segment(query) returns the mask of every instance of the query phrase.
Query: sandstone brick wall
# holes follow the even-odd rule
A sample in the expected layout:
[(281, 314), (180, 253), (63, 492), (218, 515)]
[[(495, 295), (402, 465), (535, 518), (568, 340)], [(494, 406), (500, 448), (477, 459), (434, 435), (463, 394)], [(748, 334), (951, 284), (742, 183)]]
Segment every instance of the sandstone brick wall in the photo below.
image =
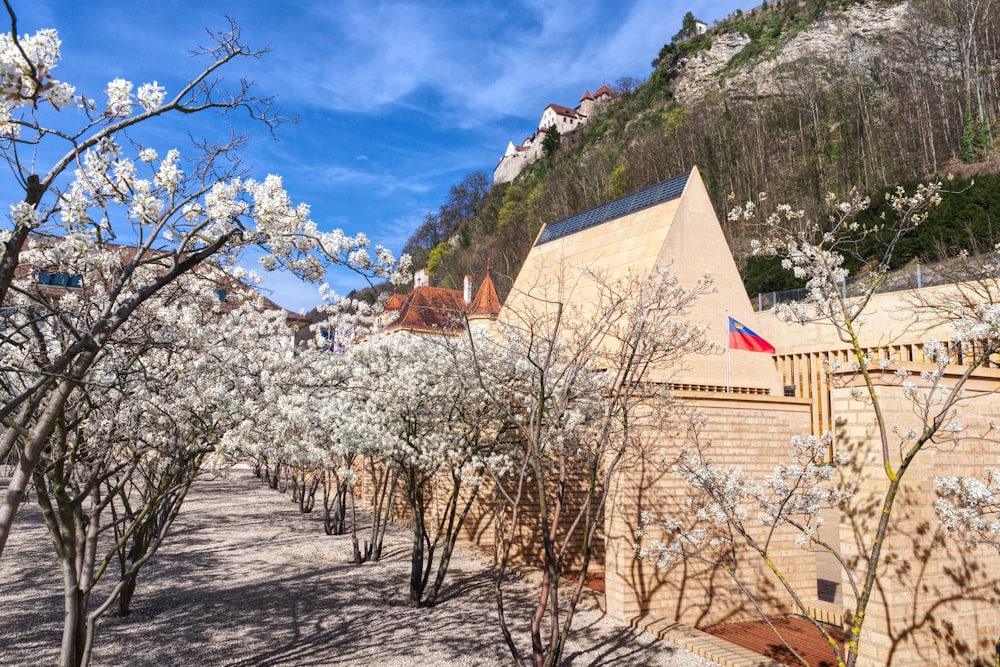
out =
[[(626, 620), (651, 613), (672, 621), (693, 625), (703, 625), (730, 620), (757, 618), (756, 612), (723, 569), (693, 561), (680, 562), (664, 570), (637, 559), (634, 549), (640, 513), (645, 509), (662, 517), (691, 515), (683, 505), (689, 489), (669, 468), (686, 439), (685, 423), (675, 423), (672, 428), (651, 430), (647, 435), (642, 453), (637, 451), (616, 476), (613, 500), (606, 522), (608, 536), (606, 582), (608, 613)], [(805, 400), (777, 397), (746, 397), (694, 391), (684, 396), (692, 406), (702, 411), (710, 418), (701, 439), (709, 442), (713, 462), (737, 466), (759, 478), (770, 472), (775, 463), (789, 460), (791, 436), (809, 433), (809, 406)], [(816, 556), (795, 546), (793, 536), (783, 532), (772, 539), (771, 554), (795, 589), (816, 593)], [(745, 580), (764, 609), (770, 613), (783, 613), (790, 609), (788, 597), (772, 574), (765, 572), (759, 558), (741, 551), (736, 567), (741, 579)]]
[[(583, 520), (573, 525), (584, 506), (589, 482), (587, 471), (571, 459), (567, 461), (565, 489), (562, 494), (562, 507), (556, 532), (556, 545), (567, 544), (564, 566), (570, 574), (582, 565), (583, 551)], [(538, 487), (530, 478), (524, 486), (510, 556), (512, 563), (539, 567), (544, 562), (543, 527), (541, 522)], [(604, 567), (604, 526), (597, 526), (591, 541), (591, 560), (587, 572), (601, 572)], [(546, 488), (549, 521), (553, 515), (559, 489), (559, 463), (553, 459), (549, 463)], [(509, 515), (505, 510), (498, 526), (503, 540), (510, 530)], [(513, 496), (515, 479), (507, 479), (504, 484)], [(600, 496), (602, 485), (599, 478), (595, 494), (595, 501)]]
[[(984, 467), (1000, 465), (1000, 453), (995, 437), (979, 437), (989, 432), (988, 421), (1000, 413), (1000, 370), (980, 369), (968, 385), (969, 399), (953, 416), (967, 427), (959, 439), (943, 439), (924, 448), (907, 471), (893, 510), (892, 527), (883, 544), (883, 560), (863, 631), (861, 665), (952, 665), (993, 664), (994, 643), (1000, 635), (1000, 557), (991, 546), (971, 550), (944, 533), (934, 509), (936, 476), (982, 476)], [(840, 516), (841, 554), (853, 561), (857, 578), (861, 578), (888, 482), (871, 407), (851, 398), (849, 386), (840, 386), (831, 391), (836, 424), (834, 449), (850, 453), (853, 461), (844, 483), (857, 483), (857, 492)], [(904, 432), (911, 427), (920, 428), (921, 421), (895, 382), (878, 390), (886, 422)], [(911, 380), (919, 383), (918, 372), (932, 366), (910, 362)], [(854, 608), (855, 594), (845, 585), (844, 607)], [(897, 438), (889, 444), (895, 467), (900, 450)], [(962, 368), (954, 367), (949, 374), (948, 383), (953, 383)]]
[[(507, 535), (510, 528), (506, 503), (497, 488), (495, 479), (487, 478), (478, 490), (459, 533), (460, 538), (471, 541), (492, 552)], [(510, 555), (511, 564), (537, 566), (542, 562), (542, 546), (537, 485), (530, 479), (525, 483)], [(586, 499), (587, 471), (568, 459), (566, 470), (566, 488), (563, 494), (563, 507), (556, 539), (561, 543), (567, 540), (568, 529)], [(428, 530), (436, 530), (436, 526), (441, 525), (452, 488), (450, 477), (446, 474), (428, 481), (425, 488)], [(412, 526), (412, 513), (409, 505), (404, 478), (398, 480), (390, 514), (392, 521), (401, 525)], [(355, 491), (355, 499), (359, 506), (370, 508), (373, 503), (373, 486), (369, 472), (359, 464), (356, 471), (359, 478)], [(565, 560), (566, 568), (578, 568), (582, 562), (583, 536), (577, 526), (569, 537)], [(589, 572), (601, 572), (604, 566), (604, 527), (599, 525), (591, 542), (592, 554)], [(555, 504), (560, 466), (556, 460), (548, 463), (548, 501), (551, 509)], [(460, 490), (460, 512), (473, 491), (471, 486), (464, 484)], [(516, 480), (509, 476), (502, 480), (509, 494), (513, 495)]]
[[(459, 492), (459, 514), (474, 491), (475, 496), (459, 532), (459, 538), (469, 540), (488, 548), (496, 543), (496, 491), (491, 481), (485, 481), (477, 491), (467, 484), (463, 484)], [(452, 487), (449, 476), (442, 476), (431, 480), (426, 484), (425, 497), (428, 530), (436, 530), (437, 526), (442, 524)], [(397, 483), (390, 514), (392, 521), (401, 525), (412, 526), (412, 513), (407, 496), (405, 481), (401, 476)], [(355, 489), (355, 500), (360, 507), (373, 507), (373, 486), (369, 472), (357, 465), (358, 483)]]

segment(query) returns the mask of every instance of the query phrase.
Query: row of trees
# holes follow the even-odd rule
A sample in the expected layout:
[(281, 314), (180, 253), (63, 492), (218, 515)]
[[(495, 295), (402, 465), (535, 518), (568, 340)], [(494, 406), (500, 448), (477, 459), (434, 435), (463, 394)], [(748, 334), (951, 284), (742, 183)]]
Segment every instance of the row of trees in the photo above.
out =
[[(64, 613), (61, 665), (80, 665), (89, 663), (98, 620), (111, 608), (121, 615), (129, 614), (141, 569), (162, 545), (190, 487), (215, 451), (220, 437), (239, 422), (233, 399), (246, 379), (234, 370), (242, 368), (242, 353), (228, 344), (233, 333), (251, 334), (250, 339), (272, 338), (267, 348), (289, 350), (289, 336), (282, 311), (263, 313), (259, 303), (248, 302), (243, 308), (220, 317), (214, 282), (184, 277), (140, 310), (93, 364), (85, 381), (68, 397), (32, 473), (34, 497), (41, 510), (62, 573)], [(66, 341), (48, 340), (35, 328), (36, 345), (64, 345)], [(26, 327), (26, 318), (17, 313), (7, 326)], [(62, 327), (51, 332), (54, 339), (67, 339)]]
[[(231, 270), (242, 249), (256, 244), (267, 251), (265, 262), (317, 280), (331, 261), (387, 277), (399, 267), (385, 250), (369, 255), (366, 238), (319, 232), (304, 207), (292, 205), (277, 178), (250, 180), (234, 154), (241, 141), (202, 146), (195, 161), (133, 144), (123, 133), (164, 114), (245, 109), (268, 122), (267, 103), (245, 82), (226, 92), (218, 71), (235, 59), (261, 55), (242, 44), (236, 25), (218, 36), (205, 69), (172, 99), (156, 85), (111, 81), (101, 105), (51, 77), (60, 46), (53, 31), (18, 37), (14, 12), (5, 2), (12, 29), (1, 50), (0, 145), (26, 197), (13, 207), (0, 268), (0, 294), (4, 309), (0, 458), (17, 461), (0, 509), (0, 557), (29, 484), (33, 482), (63, 575), (66, 612), (60, 664), (87, 664), (98, 620), (112, 605), (127, 613), (141, 567), (162, 543), (190, 485), (208, 457), (221, 451), (254, 455), (275, 485), (288, 484), (304, 512), (322, 488), (328, 532), (353, 531), (356, 560), (377, 559), (396, 490), (403, 494), (414, 534), (409, 599), (416, 605), (437, 601), (452, 552), (477, 495), (491, 494), (500, 564), (496, 590), (502, 632), (517, 662), (554, 665), (561, 659), (607, 504), (608, 481), (646, 423), (676, 418), (675, 405), (649, 373), (681, 363), (684, 357), (712, 351), (701, 329), (684, 319), (689, 306), (710, 284), (683, 286), (668, 274), (617, 279), (587, 275), (596, 296), (584, 305), (555, 294), (519, 295), (495, 335), (434, 339), (377, 335), (337, 356), (322, 341), (292, 353), (283, 316), (250, 299), (241, 307), (221, 306), (217, 289), (233, 289)], [(843, 258), (832, 240), (853, 248), (855, 214), (868, 205), (860, 197), (839, 207), (839, 224), (817, 243), (805, 241), (793, 208), (777, 210), (795, 230), (760, 247), (789, 254), (789, 265), (809, 281), (817, 314), (833, 320), (855, 352), (869, 403), (878, 416), (879, 396), (857, 336), (865, 304), (840, 298)], [(895, 494), (910, 462), (952, 424), (963, 380), (941, 392), (940, 376), (930, 375), (928, 393), (912, 390), (925, 416), (923, 429), (905, 439), (907, 458), (899, 465), (889, 454), (890, 426), (878, 419), (888, 482), (883, 512), (860, 591), (846, 662), (853, 663), (885, 533), (890, 530)], [(507, 624), (502, 592), (512, 550), (533, 544), (544, 578), (530, 626), (531, 647), (518, 646)], [(768, 521), (796, 524), (810, 542), (816, 504), (838, 501), (815, 490), (831, 478), (798, 460), (776, 488), (784, 491)], [(989, 537), (995, 502), (989, 484), (944, 479), (942, 512), (952, 526)], [(723, 542), (746, 521), (745, 495), (734, 496), (704, 460), (678, 459), (718, 520)], [(1000, 341), (995, 310), (987, 298), (957, 314), (958, 333), (971, 340)], [(901, 222), (887, 249), (922, 221), (923, 206), (937, 200), (934, 188), (891, 202)], [(60, 143), (62, 155), (44, 175), (19, 160), (27, 145)], [(376, 508), (368, 540), (359, 535), (352, 496), (363, 478)], [(61, 128), (42, 123), (40, 108), (65, 109), (73, 103), (82, 115)], [(81, 288), (41, 290), (36, 269), (82, 280)], [(342, 327), (360, 336), (367, 314), (355, 310), (329, 322), (334, 339)], [(555, 217), (528, 179), (516, 204)], [(562, 576), (572, 569), (579, 579), (569, 596), (561, 594)], [(496, 217), (512, 221), (521, 215), (504, 204)], [(664, 553), (684, 553), (693, 540), (665, 547)], [(118, 579), (92, 600), (110, 570)], [(871, 272), (873, 292), (887, 266)], [(987, 347), (971, 369), (997, 351)], [(815, 447), (796, 450), (808, 460)]]
[[(413, 529), (410, 603), (434, 604), (457, 536), (494, 525), (499, 567), (496, 588), (502, 633), (518, 663), (557, 664), (572, 628), (573, 613), (599, 540), (612, 477), (642, 450), (643, 436), (670, 426), (687, 437), (645, 464), (671, 471), (687, 489), (688, 501), (674, 508), (649, 508), (637, 553), (666, 567), (691, 559), (725, 573), (763, 614), (770, 592), (759, 583), (753, 561), (763, 564), (784, 588), (780, 595), (828, 637), (839, 664), (856, 665), (867, 640), (863, 632), (871, 603), (884, 580), (886, 564), (900, 557), (884, 548), (896, 535), (908, 470), (921, 465), (926, 451), (953, 448), (965, 440), (994, 436), (968, 432), (961, 415), (977, 397), (962, 389), (1000, 350), (993, 264), (981, 268), (982, 283), (968, 283), (957, 302), (922, 304), (928, 315), (954, 324), (954, 339), (966, 347), (926, 342), (923, 352), (934, 367), (917, 374), (898, 361), (875, 357), (862, 335), (870, 301), (887, 275), (897, 248), (926, 222), (929, 209), (940, 205), (940, 182), (909, 192), (899, 189), (887, 195), (887, 215), (867, 223), (870, 200), (856, 193), (844, 201), (828, 201), (833, 221), (826, 228), (804, 223), (805, 213), (783, 204), (758, 227), (757, 254), (783, 256), (785, 267), (807, 282), (807, 302), (782, 306), (777, 314), (792, 324), (827, 323), (852, 352), (849, 372), (830, 361), (831, 376), (855, 387), (851, 397), (871, 413), (880, 465), (871, 467), (842, 445), (831, 463), (831, 434), (794, 438), (787, 461), (762, 478), (751, 477), (737, 464), (717, 461), (700, 415), (689, 413), (665, 389), (670, 370), (714, 350), (684, 315), (710, 282), (685, 289), (668, 275), (613, 281), (591, 274), (564, 280), (558, 293), (511, 294), (496, 332), (482, 338), (469, 331), (460, 338), (371, 337), (345, 354), (320, 363), (341, 366), (324, 399), (327, 445), (302, 458), (298, 441), (309, 447), (322, 436), (301, 436), (282, 401), (297, 405), (294, 382), (245, 410), (267, 424), (281, 424), (281, 432), (262, 437), (259, 448), (244, 450), (264, 461), (306, 470), (314, 477), (329, 473), (351, 485), (367, 474), (364, 501), (374, 500), (373, 549), (363, 550), (363, 558), (378, 558), (378, 538), (392, 513), (394, 487), (405, 499), (405, 520)], [(1000, 544), (996, 473), (988, 470), (986, 479), (939, 478), (936, 507), (945, 526), (970, 544)], [(818, 552), (833, 555), (852, 594), (843, 648), (809, 604), (816, 591), (797, 587), (787, 574)], [(541, 565), (543, 579), (531, 625), (531, 651), (515, 642), (504, 602), (504, 573), (517, 560)], [(821, 526), (825, 511), (836, 508), (851, 513), (860, 555), (849, 557)], [(879, 262), (867, 265), (862, 296), (844, 297), (840, 286), (852, 267), (871, 255), (868, 238), (878, 238)], [(898, 385), (912, 408), (913, 424), (905, 427), (886, 415), (884, 390)], [(566, 286), (583, 280), (596, 287), (587, 304), (575, 302)], [(775, 535), (796, 532), (804, 552), (791, 558)], [(885, 478), (871, 481), (876, 495), (853, 498), (861, 482), (877, 467)], [(730, 214), (754, 222), (761, 208), (754, 202)], [(303, 411), (302, 434), (315, 417)], [(924, 494), (916, 501), (931, 506), (936, 497)], [(575, 581), (566, 594), (566, 574)], [(304, 351), (292, 366), (302, 368)]]
[[(246, 140), (225, 127), (223, 143), (196, 139), (189, 156), (140, 144), (135, 130), (170, 115), (245, 112), (271, 130), (280, 123), (267, 97), (257, 95), (250, 80), (224, 77), (239, 61), (264, 55), (245, 44), (235, 23), (213, 35), (212, 44), (195, 54), (205, 65), (183, 88), (170, 94), (156, 83), (139, 85), (117, 78), (93, 98), (53, 76), (60, 59), (60, 41), (54, 29), (21, 36), (11, 2), (3, 2), (11, 30), (0, 39), (0, 149), (11, 180), (23, 187), (24, 199), (14, 203), (2, 233), (0, 367), (0, 458), (14, 467), (0, 502), (0, 557), (10, 557), (4, 550), (19, 507), (33, 485), (63, 575), (65, 610), (60, 665), (81, 665), (89, 662), (97, 619), (117, 602), (119, 612), (127, 614), (141, 568), (162, 543), (190, 485), (223, 435), (234, 427), (233, 396), (247, 390), (245, 348), (231, 344), (234, 339), (265, 347), (273, 354), (288, 354), (290, 337), (281, 311), (271, 315), (240, 281), (246, 272), (237, 265), (245, 248), (260, 248), (265, 269), (284, 268), (316, 283), (322, 280), (327, 265), (338, 264), (387, 279), (399, 266), (381, 247), (372, 252), (366, 238), (320, 231), (310, 219), (307, 206), (292, 204), (278, 176), (255, 180), (237, 155)], [(102, 587), (110, 571), (118, 578)], [(39, 160), (55, 155), (47, 168)]]
[[(688, 290), (666, 271), (651, 278), (631, 277), (614, 281), (589, 275), (600, 290), (591, 303), (557, 305), (542, 295), (520, 295), (519, 304), (494, 331), (443, 337), (372, 333), (342, 354), (330, 354), (324, 342), (299, 350), (294, 358), (267, 357), (262, 390), (238, 411), (248, 416), (226, 441), (235, 453), (252, 457), (275, 486), (290, 488), (301, 509), (313, 507), (301, 498), (310, 492), (299, 480), (322, 479), (334, 501), (323, 503), (328, 533), (351, 531), (357, 562), (379, 559), (386, 522), (401, 515), (413, 531), (408, 602), (417, 606), (437, 603), (453, 551), (460, 536), (493, 536), (499, 566), (496, 589), (501, 630), (518, 664), (556, 665), (561, 661), (594, 549), (601, 537), (611, 475), (650, 420), (668, 420), (676, 407), (660, 386), (648, 382), (651, 371), (677, 365), (684, 356), (712, 351), (700, 326), (684, 322), (684, 315), (697, 296), (712, 288), (708, 280)], [(530, 626), (531, 646), (519, 646), (510, 630), (504, 598), (508, 568), (517, 560), (541, 565), (542, 585)], [(364, 326), (362, 314), (354, 307), (325, 321), (329, 331), (344, 327), (345, 316), (356, 333)], [(360, 503), (370, 506), (371, 523), (360, 525), (355, 508)], [(577, 581), (568, 593), (562, 588), (568, 573)], [(361, 546), (359, 533), (369, 536)]]

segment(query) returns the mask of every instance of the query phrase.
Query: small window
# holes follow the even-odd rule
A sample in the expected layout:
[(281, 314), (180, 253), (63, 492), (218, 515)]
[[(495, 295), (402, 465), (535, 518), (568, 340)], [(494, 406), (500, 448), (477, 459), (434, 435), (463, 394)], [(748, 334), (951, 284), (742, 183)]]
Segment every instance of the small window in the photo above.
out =
[(73, 288), (82, 288), (82, 276), (64, 272), (44, 271), (38, 271), (37, 284)]

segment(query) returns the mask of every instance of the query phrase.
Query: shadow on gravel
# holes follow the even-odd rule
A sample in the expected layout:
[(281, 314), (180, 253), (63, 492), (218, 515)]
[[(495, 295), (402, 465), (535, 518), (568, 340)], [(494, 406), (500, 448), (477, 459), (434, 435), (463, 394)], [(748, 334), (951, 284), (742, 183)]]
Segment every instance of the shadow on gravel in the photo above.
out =
[[(230, 665), (236, 667), (291, 665), (508, 665), (513, 663), (497, 626), (492, 574), (482, 562), (457, 551), (440, 604), (430, 609), (407, 606), (409, 535), (405, 529), (392, 527), (386, 537), (386, 558), (359, 566), (352, 564), (350, 536), (325, 536), (320, 514), (300, 515), (288, 496), (269, 489), (247, 472), (234, 472), (230, 478), (196, 483), (168, 541), (141, 576), (130, 617), (107, 616), (98, 624), (94, 665)], [(61, 630), (61, 581), (38, 508), (23, 506), (0, 568), (0, 665), (54, 664)], [(673, 665), (674, 648), (586, 609), (578, 613), (565, 664), (578, 665)], [(526, 630), (533, 606), (530, 586), (518, 583), (507, 589), (508, 619), (521, 646), (529, 646)]]

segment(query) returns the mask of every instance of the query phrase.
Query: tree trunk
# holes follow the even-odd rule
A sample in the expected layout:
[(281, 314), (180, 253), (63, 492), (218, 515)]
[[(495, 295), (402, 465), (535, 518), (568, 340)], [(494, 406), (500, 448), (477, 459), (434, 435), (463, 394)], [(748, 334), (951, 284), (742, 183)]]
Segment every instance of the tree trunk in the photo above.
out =
[(306, 470), (298, 472), (297, 491), (298, 496), (297, 500), (300, 513), (305, 514), (311, 513), (315, 505), (315, 497), (318, 486), (323, 479), (322, 473), (318, 473), (314, 469), (311, 479), (307, 479)]
[[(342, 483), (334, 472), (323, 470), (322, 475), (324, 519), (324, 530), (327, 535), (343, 535), (345, 531), (346, 509), (346, 484)], [(334, 493), (330, 492), (331, 477), (335, 486)]]
[(352, 539), (354, 547), (355, 563), (360, 564), (369, 560), (376, 561), (381, 559), (383, 543), (386, 528), (391, 516), (392, 503), (399, 474), (399, 469), (395, 467), (388, 469), (383, 467), (381, 475), (374, 461), (369, 457), (368, 462), (368, 469), (372, 482), (372, 524), (370, 529), (371, 541), (365, 541), (364, 550), (360, 549), (358, 545), (356, 512), (352, 493)]
[(138, 571), (131, 567), (129, 563), (135, 563), (148, 552), (155, 529), (151, 523), (146, 523), (134, 532), (133, 542), (129, 550), (127, 558), (121, 563), (122, 569), (121, 580), (122, 584), (118, 597), (118, 615), (122, 617), (130, 614), (130, 604), (136, 588)]
[(281, 465), (279, 460), (274, 463), (273, 469), (265, 463), (265, 475), (269, 488), (274, 489), (278, 489), (279, 477), (281, 470)]
[[(1, 558), (18, 508), (25, 494), (29, 482), (43, 450), (55, 428), (75, 384), (67, 379), (62, 381), (47, 398), (47, 403), (38, 421), (30, 432), (30, 437), (19, 459), (18, 464), (11, 478), (0, 509), (0, 556)], [(94, 358), (94, 353), (89, 351), (81, 356), (71, 376), (84, 373)]]
[(432, 551), (429, 547), (429, 541), (425, 525), (426, 518), (423, 480), (417, 471), (410, 468), (406, 474), (406, 482), (413, 524), (413, 541), (411, 551), (411, 567), (409, 589), (409, 604), (420, 607), (427, 580), (425, 573), (425, 559), (429, 568), (432, 558)]
[(437, 573), (431, 588), (424, 601), (425, 606), (431, 606), (435, 605), (442, 587), (460, 531), (478, 494), (479, 486), (473, 486), (460, 514), (458, 510), (461, 484), (461, 475), (453, 475), (453, 485), (452, 494), (443, 519), (444, 528), (443, 533), (444, 537), (438, 562)]
[(82, 593), (77, 584), (73, 564), (64, 565), (64, 621), (59, 663), (60, 667), (81, 667), (86, 664), (84, 649), (86, 645), (87, 631), (87, 608), (90, 594)]

